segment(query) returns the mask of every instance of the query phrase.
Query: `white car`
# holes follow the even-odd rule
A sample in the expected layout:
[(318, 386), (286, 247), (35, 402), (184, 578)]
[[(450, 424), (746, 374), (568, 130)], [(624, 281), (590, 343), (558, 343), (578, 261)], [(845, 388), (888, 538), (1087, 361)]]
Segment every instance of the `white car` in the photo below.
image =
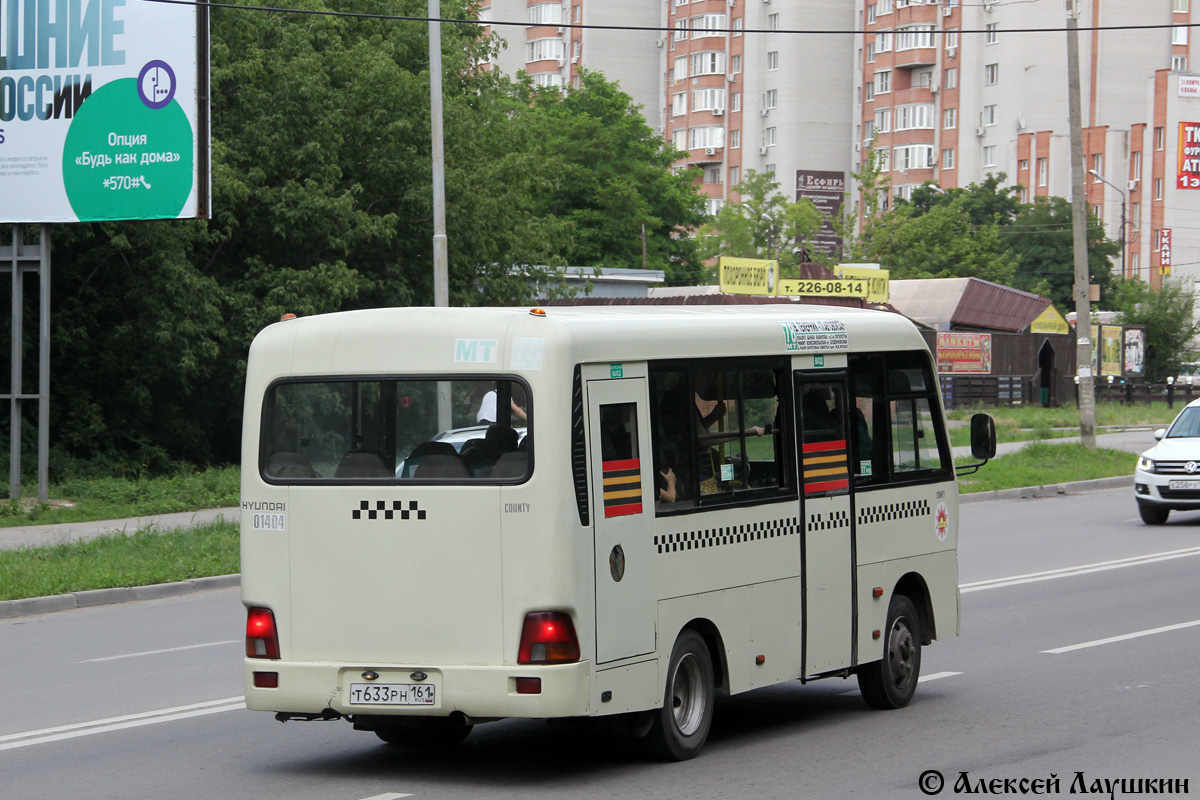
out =
[(1168, 428), (1155, 431), (1154, 435), (1158, 443), (1139, 457), (1135, 474), (1135, 494), (1142, 520), (1148, 524), (1164, 524), (1172, 510), (1200, 510), (1200, 400), (1196, 400), (1185, 407)]

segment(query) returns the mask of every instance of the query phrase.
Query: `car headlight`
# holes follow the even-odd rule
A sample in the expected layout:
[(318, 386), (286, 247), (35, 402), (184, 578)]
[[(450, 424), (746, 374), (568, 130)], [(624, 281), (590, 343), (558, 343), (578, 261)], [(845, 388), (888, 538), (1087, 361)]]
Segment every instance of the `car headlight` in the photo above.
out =
[(1155, 462), (1151, 459), (1144, 456), (1140, 456), (1137, 463), (1137, 469), (1150, 473), (1155, 473)]

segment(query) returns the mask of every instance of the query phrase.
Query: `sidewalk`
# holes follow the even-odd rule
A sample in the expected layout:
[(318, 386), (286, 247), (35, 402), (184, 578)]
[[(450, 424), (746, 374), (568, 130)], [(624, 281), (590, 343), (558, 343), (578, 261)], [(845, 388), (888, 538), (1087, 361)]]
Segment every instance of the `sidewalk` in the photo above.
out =
[(43, 546), (91, 539), (107, 533), (133, 533), (140, 529), (154, 527), (164, 530), (174, 528), (191, 527), (219, 520), (235, 521), (239, 520), (239, 509), (235, 507), (202, 510), (150, 516), (111, 520), (0, 528), (0, 550)]

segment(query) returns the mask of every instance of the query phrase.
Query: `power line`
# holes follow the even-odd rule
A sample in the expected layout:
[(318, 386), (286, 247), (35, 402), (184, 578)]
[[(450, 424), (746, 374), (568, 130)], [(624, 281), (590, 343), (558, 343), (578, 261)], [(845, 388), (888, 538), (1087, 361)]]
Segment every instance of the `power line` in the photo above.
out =
[[(500, 27), (540, 27), (527, 21), (489, 20), (367, 13), (207, 2), (203, 0), (146, 0), (155, 3), (315, 16), (404, 21), (427, 23), (434, 22)], [(863, 35), (892, 31), (873, 31), (853, 29), (742, 29), (708, 27), (701, 29), (689, 29), (689, 33), (701, 32), (705, 34), (775, 34), (828, 36)], [(562, 22), (545, 25), (565, 29), (635, 32), (675, 33), (678, 29), (665, 26), (606, 25)], [(965, 34), (1049, 33), (1062, 34), (1067, 32), (1067, 27), (1032, 27), (1028, 28), (1006, 28), (1002, 30), (974, 29), (940, 29), (927, 32), (931, 34)], [(1076, 29), (1081, 32), (1130, 31), (1200, 27), (1198, 23), (1081, 26)], [(1029, 3), (1034, 0), (1018, 0)]]

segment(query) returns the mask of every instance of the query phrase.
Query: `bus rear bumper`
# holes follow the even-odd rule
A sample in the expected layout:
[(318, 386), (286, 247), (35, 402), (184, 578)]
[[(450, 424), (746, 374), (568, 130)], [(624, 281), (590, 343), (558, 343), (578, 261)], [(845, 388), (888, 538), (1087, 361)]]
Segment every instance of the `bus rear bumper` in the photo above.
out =
[[(341, 715), (448, 717), (456, 713), (479, 719), (516, 717), (539, 718), (586, 716), (590, 713), (591, 664), (587, 662), (559, 665), (416, 667), (350, 666), (318, 662), (296, 662), (244, 659), (245, 706), (252, 710), (290, 713), (299, 718), (330, 718), (329, 710)], [(410, 693), (428, 696), (428, 686), (433, 688), (432, 703), (423, 697), (417, 705), (398, 702), (354, 702), (368, 694), (400, 696)], [(262, 683), (277, 683), (274, 688), (262, 688)], [(419, 692), (405, 687), (421, 687)]]

